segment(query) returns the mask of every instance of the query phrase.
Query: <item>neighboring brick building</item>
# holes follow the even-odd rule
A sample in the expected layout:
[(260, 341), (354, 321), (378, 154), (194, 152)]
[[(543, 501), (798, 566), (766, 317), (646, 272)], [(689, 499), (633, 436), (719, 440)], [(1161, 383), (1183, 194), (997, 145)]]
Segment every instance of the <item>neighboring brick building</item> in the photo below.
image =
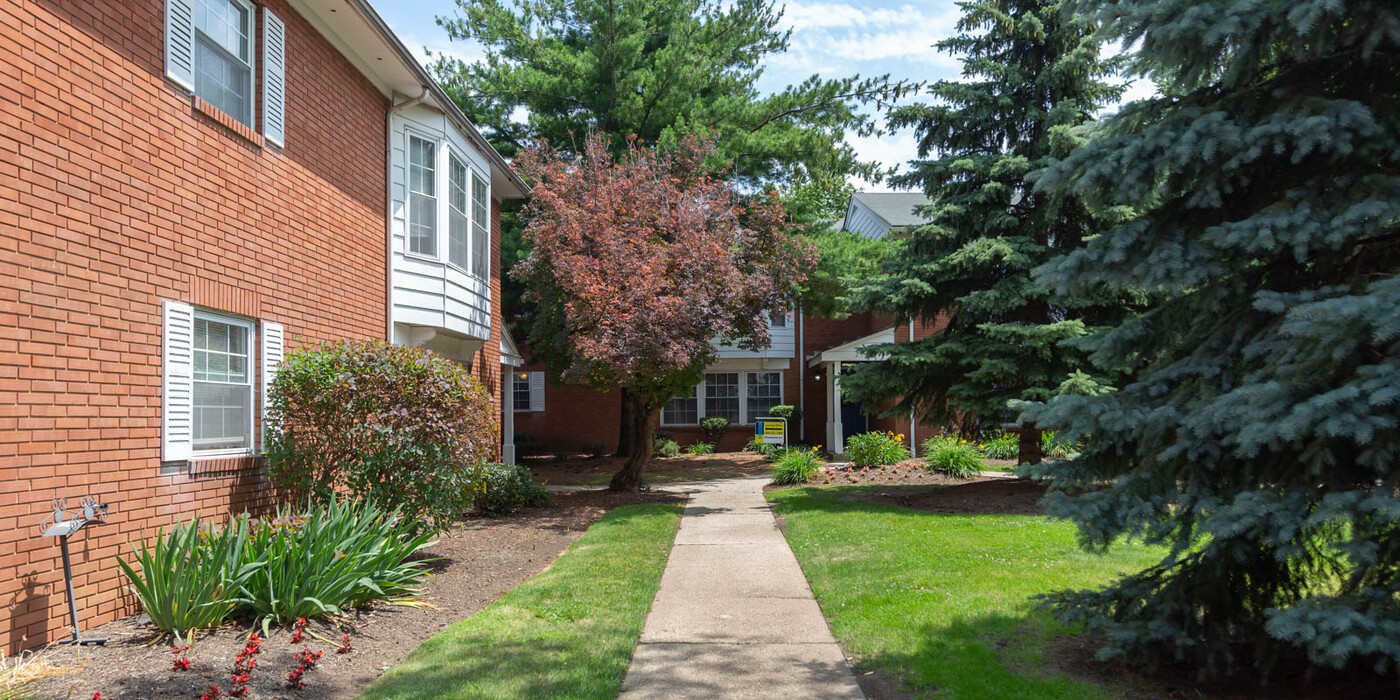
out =
[[(0, 4), (0, 371), (0, 648), (12, 652), (66, 636), (67, 621), (57, 545), (35, 529), (55, 498), (97, 497), (111, 506), (110, 523), (85, 530), (73, 543), (80, 616), (87, 627), (133, 610), (113, 557), (130, 542), (195, 511), (211, 516), (260, 505), (271, 495), (257, 456), (263, 387), (285, 350), (328, 339), (383, 338), (431, 347), (467, 364), (501, 403), (499, 201), (525, 195), (526, 189), (367, 6), (358, 0), (313, 6), (298, 0), (136, 0), (114, 3), (92, 1)], [(416, 268), (404, 269), (405, 222), (417, 223)], [(418, 119), (416, 162), (406, 165), (406, 121)], [(430, 181), (436, 198), (426, 205), (416, 195)], [(422, 247), (427, 235), (442, 241), (433, 252)], [(437, 159), (425, 174), (425, 149)], [(404, 212), (418, 201), (418, 220)], [(428, 208), (440, 215), (428, 226)]]
[[(909, 341), (910, 325), (894, 326), (889, 318), (862, 313), (838, 320), (810, 317), (800, 309), (771, 321), (772, 346), (757, 352), (719, 346), (717, 362), (707, 368), (705, 379), (687, 396), (674, 398), (662, 412), (659, 428), (673, 432), (682, 446), (703, 440), (698, 421), (712, 414), (730, 418), (732, 427), (716, 447), (720, 451), (740, 450), (753, 435), (753, 418), (766, 415), (769, 407), (781, 404), (802, 405), (802, 421), (791, 428), (793, 440), (840, 451), (846, 436), (868, 430), (887, 430), (904, 434), (912, 448), (938, 429), (924, 424), (911, 431), (909, 418), (882, 418), (864, 413), (864, 407), (840, 399), (839, 384), (830, 379), (851, 363), (869, 361), (858, 348), (883, 342)], [(618, 440), (621, 400), (619, 391), (600, 393), (584, 387), (563, 385), (548, 381), (543, 366), (538, 363), (515, 369), (512, 382), (515, 432), (532, 436), (544, 450), (567, 452), (579, 450), (584, 441), (597, 440), (614, 450)], [(923, 196), (903, 193), (863, 193), (852, 197), (842, 228), (868, 236), (898, 235), (919, 220), (912, 208), (928, 202)], [(916, 322), (913, 336), (919, 340), (931, 334), (936, 326)]]

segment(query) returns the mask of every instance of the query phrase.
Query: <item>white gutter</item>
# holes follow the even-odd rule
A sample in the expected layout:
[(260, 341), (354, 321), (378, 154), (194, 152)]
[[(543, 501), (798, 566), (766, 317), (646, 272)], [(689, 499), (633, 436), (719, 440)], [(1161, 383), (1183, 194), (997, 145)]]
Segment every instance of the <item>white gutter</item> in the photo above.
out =
[(393, 132), (393, 116), (403, 110), (422, 102), (430, 95), (428, 86), (422, 86), (420, 95), (405, 102), (391, 105), (386, 112), (385, 150), (386, 204), (385, 234), (386, 269), (385, 274), (386, 287), (385, 291), (386, 311), (386, 341), (392, 344), (394, 340), (393, 301), (393, 269), (394, 269), (392, 244), (393, 230), (393, 172), (392, 168)]
[(799, 396), (798, 409), (800, 418), (799, 425), (799, 441), (805, 444), (805, 422), (806, 418), (805, 409), (805, 364), (803, 360), (805, 351), (805, 314), (803, 305), (799, 300), (798, 307), (798, 339), (797, 362), (799, 366)]

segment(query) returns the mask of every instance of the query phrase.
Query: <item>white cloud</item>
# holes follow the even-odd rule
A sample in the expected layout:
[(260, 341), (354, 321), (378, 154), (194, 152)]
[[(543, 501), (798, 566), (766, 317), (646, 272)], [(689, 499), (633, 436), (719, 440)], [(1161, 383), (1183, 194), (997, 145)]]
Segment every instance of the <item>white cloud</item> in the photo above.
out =
[[(848, 141), (863, 161), (877, 161), (883, 169), (895, 168), (902, 171), (905, 164), (917, 156), (917, 142), (913, 130), (904, 130), (896, 133), (864, 137), (848, 137)], [(848, 181), (860, 191), (893, 191), (888, 180), (878, 183), (873, 183), (852, 176)]]

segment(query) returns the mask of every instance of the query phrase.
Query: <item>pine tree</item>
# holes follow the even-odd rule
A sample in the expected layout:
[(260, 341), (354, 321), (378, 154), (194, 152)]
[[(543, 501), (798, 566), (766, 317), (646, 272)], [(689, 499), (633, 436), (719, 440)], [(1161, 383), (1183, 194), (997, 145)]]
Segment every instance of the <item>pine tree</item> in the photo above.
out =
[[(862, 366), (843, 382), (842, 389), (862, 400), (883, 401), (893, 396), (905, 397), (893, 410), (905, 414), (913, 404), (928, 421), (946, 424), (999, 420), (1012, 400), (1045, 400), (1085, 360), (1080, 352), (1060, 343), (1084, 334), (1087, 328), (1114, 318), (1120, 304), (1091, 294), (1072, 298), (1048, 294), (1032, 283), (1029, 271), (1058, 253), (1078, 247), (1099, 225), (1079, 197), (1051, 197), (1032, 189), (1028, 176), (1076, 143), (1070, 128), (1088, 121), (1093, 112), (1117, 97), (1119, 89), (1104, 82), (1113, 67), (1101, 57), (1091, 24), (1061, 12), (1059, 3), (1034, 0), (987, 0), (964, 3), (958, 35), (938, 43), (939, 49), (962, 57), (964, 80), (938, 82), (930, 90), (936, 102), (894, 110), (891, 124), (917, 129), (921, 159), (896, 184), (921, 187), (933, 200), (924, 213), (930, 222), (914, 229), (904, 251), (889, 266), (889, 274), (855, 290), (856, 305), (904, 319), (949, 317), (946, 327), (925, 340), (877, 347), (889, 359)], [(1023, 425), (1023, 461), (1039, 461), (1040, 433), (1032, 425)]]
[(1170, 546), (1161, 563), (1097, 591), (1061, 592), (1046, 601), (1061, 617), (1107, 630), (1107, 653), (1143, 662), (1192, 662), (1200, 676), (1267, 672), (1272, 664), (1304, 654), (1316, 665), (1394, 671), (1400, 660), (1400, 200), (1400, 7), (1391, 0), (1084, 0), (1072, 8), (1103, 22), (1107, 37), (1137, 48), (1130, 70), (1157, 81), (1162, 96), (1127, 106), (1038, 183), (1048, 192), (1080, 195), (1097, 205), (1133, 205), (1142, 213), (1040, 269), (1036, 279), (1063, 295), (1144, 290), (1160, 299), (1152, 308), (1089, 340), (1099, 367), (1128, 365), (1133, 377), (1116, 391), (1090, 396), (1061, 396), (1024, 414), (1025, 419), (1090, 438), (1081, 457), (1038, 469), (1052, 483), (1051, 513), (1074, 519), (1086, 547), (1103, 549), (1127, 536)]

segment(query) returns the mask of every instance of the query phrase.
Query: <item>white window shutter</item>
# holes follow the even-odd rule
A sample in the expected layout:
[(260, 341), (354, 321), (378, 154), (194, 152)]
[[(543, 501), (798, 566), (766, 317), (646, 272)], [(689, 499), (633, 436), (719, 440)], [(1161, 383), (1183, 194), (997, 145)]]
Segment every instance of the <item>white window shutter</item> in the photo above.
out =
[(285, 43), (286, 33), (284, 23), (264, 7), (263, 78), (263, 133), (265, 138), (279, 146), (285, 146)]
[(194, 91), (194, 0), (166, 0), (165, 39), (166, 75), (173, 81), (191, 91)]
[(530, 411), (536, 412), (545, 410), (545, 389), (544, 372), (540, 371), (532, 371), (529, 378), (530, 398)]
[(262, 325), (261, 340), (261, 399), (264, 439), (266, 434), (270, 387), (278, 369), (284, 358), (285, 353), (284, 338), (284, 330), (282, 324), (264, 321)]
[(166, 300), (163, 309), (162, 351), (162, 365), (161, 460), (165, 462), (186, 461), (192, 457), (194, 308), (190, 305)]

